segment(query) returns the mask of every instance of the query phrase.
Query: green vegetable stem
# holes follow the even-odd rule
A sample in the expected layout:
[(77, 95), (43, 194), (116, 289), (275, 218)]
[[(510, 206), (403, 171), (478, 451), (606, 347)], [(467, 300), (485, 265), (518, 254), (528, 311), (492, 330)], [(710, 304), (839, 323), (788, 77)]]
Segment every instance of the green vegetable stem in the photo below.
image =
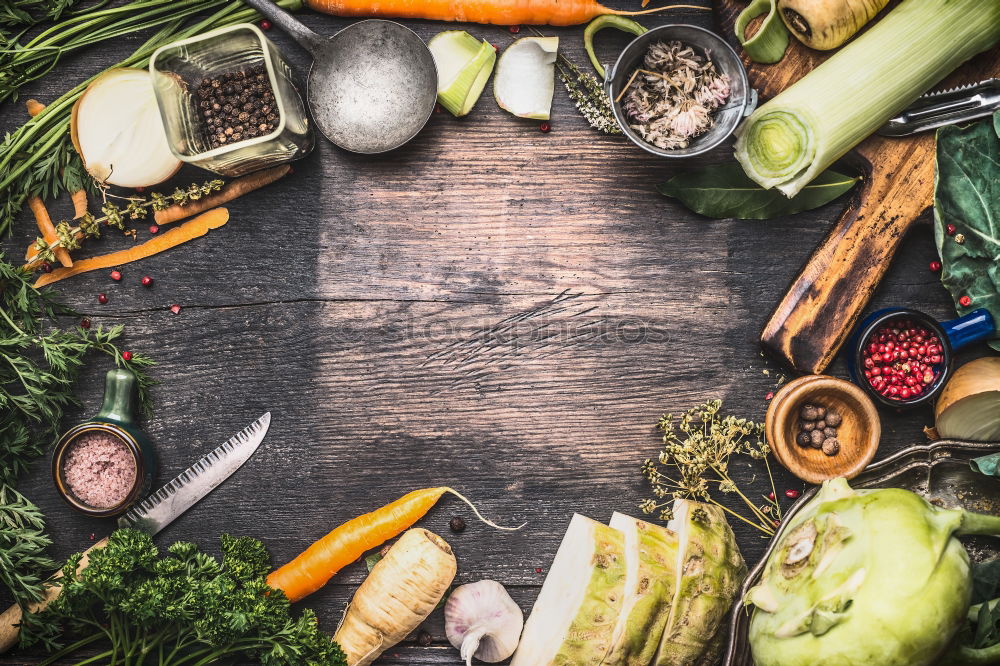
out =
[(584, 46), (592, 65), (602, 79), (606, 76), (605, 70), (595, 54), (593, 40), (596, 34), (602, 29), (610, 27), (637, 35), (647, 32), (646, 28), (634, 20), (625, 17), (614, 15), (602, 15), (591, 21), (584, 30)]
[[(734, 26), (736, 35), (748, 56), (755, 62), (767, 64), (776, 63), (782, 59), (789, 43), (789, 32), (781, 18), (775, 0), (753, 0), (738, 16)], [(752, 36), (747, 37), (746, 30), (750, 21), (763, 15), (764, 17)]]
[(347, 665), (341, 648), (320, 631), (313, 611), (305, 610), (297, 619), (291, 615), (288, 597), (267, 585), (265, 577), (271, 569), (269, 553), (259, 540), (221, 535), (222, 561), (199, 551), (193, 543), (176, 542), (161, 553), (147, 533), (129, 529), (113, 532), (106, 547), (91, 551), (87, 567), (77, 571), (83, 554), (72, 555), (63, 568), (63, 586), (60, 595), (44, 611), (30, 615), (31, 621), (22, 629), (21, 646), (44, 645), (51, 653), (41, 666), (72, 658), (82, 647), (100, 642), (103, 652), (75, 662), (79, 666), (92, 663), (175, 666), (206, 666), (235, 658), (254, 659), (265, 665)]

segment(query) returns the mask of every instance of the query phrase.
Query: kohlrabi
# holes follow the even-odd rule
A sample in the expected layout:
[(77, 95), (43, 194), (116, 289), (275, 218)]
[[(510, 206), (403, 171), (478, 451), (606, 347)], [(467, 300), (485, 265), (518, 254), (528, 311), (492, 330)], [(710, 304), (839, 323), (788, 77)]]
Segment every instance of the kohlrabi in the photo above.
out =
[(971, 585), (969, 557), (956, 535), (1000, 533), (1000, 518), (936, 507), (910, 491), (899, 489), (852, 490), (843, 478), (826, 482), (818, 494), (790, 522), (766, 565), (760, 584), (750, 590), (745, 601), (755, 606), (750, 626), (750, 640), (755, 666), (802, 666), (808, 664), (847, 666), (924, 666), (938, 662), (947, 653), (947, 663), (1000, 663), (1000, 652), (951, 647), (969, 612)]

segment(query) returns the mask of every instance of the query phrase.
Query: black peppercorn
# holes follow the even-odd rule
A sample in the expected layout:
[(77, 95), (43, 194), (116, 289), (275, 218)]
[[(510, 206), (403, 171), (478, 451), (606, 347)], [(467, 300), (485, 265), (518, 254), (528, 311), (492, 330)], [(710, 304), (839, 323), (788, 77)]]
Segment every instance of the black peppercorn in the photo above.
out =
[(211, 147), (236, 143), (243, 140), (260, 136), (274, 129), (278, 114), (273, 105), (274, 95), (263, 63), (249, 68), (231, 71), (212, 78), (203, 78), (196, 86), (197, 107), (204, 110), (201, 114), (206, 139)]
[(457, 516), (453, 517), (449, 523), (449, 527), (452, 532), (459, 533), (463, 532), (466, 528), (465, 520)]
[(433, 637), (430, 633), (425, 630), (421, 630), (418, 634), (417, 639), (417, 644), (422, 647), (427, 647), (433, 644)]

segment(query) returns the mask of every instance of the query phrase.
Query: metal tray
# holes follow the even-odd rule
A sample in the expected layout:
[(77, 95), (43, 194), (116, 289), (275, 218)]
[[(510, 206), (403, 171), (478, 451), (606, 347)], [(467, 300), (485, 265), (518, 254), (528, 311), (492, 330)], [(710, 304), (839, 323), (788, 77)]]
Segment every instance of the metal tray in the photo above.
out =
[[(942, 440), (932, 444), (911, 447), (873, 464), (851, 481), (852, 487), (861, 488), (899, 487), (914, 491), (935, 504), (950, 508), (961, 508), (984, 513), (1000, 513), (1000, 480), (973, 472), (967, 463), (970, 459), (1000, 451), (1000, 442), (968, 442), (953, 440)], [(748, 575), (730, 615), (729, 644), (723, 662), (724, 666), (753, 666), (748, 637), (750, 611), (743, 606), (743, 599), (748, 590), (758, 583), (765, 565), (784, 531), (783, 527), (772, 540), (770, 546), (761, 560)], [(1000, 556), (1000, 540), (980, 537), (962, 539), (974, 561)], [(784, 515), (784, 526), (814, 496), (818, 488), (807, 491)]]

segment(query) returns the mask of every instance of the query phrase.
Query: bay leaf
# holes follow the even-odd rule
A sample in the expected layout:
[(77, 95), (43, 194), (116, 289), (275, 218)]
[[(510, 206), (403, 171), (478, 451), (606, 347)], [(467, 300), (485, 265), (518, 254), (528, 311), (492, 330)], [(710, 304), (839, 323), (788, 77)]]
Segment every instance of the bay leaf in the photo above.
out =
[(825, 205), (851, 189), (861, 179), (829, 170), (825, 171), (793, 198), (788, 198), (776, 189), (767, 190), (762, 188), (749, 178), (738, 163), (733, 162), (686, 171), (658, 186), (658, 191), (665, 196), (675, 198), (691, 210), (711, 218), (768, 219), (813, 209)]
[[(1000, 321), (1000, 113), (993, 118), (966, 126), (949, 126), (938, 129), (934, 208), (935, 240), (942, 264), (941, 282), (952, 295), (958, 314), (963, 315), (979, 308), (987, 308), (996, 321)], [(1000, 351), (1000, 336), (990, 340), (990, 347)], [(950, 237), (946, 232), (947, 224), (953, 224), (958, 232)], [(971, 299), (970, 306), (962, 306), (960, 300), (965, 295)]]

